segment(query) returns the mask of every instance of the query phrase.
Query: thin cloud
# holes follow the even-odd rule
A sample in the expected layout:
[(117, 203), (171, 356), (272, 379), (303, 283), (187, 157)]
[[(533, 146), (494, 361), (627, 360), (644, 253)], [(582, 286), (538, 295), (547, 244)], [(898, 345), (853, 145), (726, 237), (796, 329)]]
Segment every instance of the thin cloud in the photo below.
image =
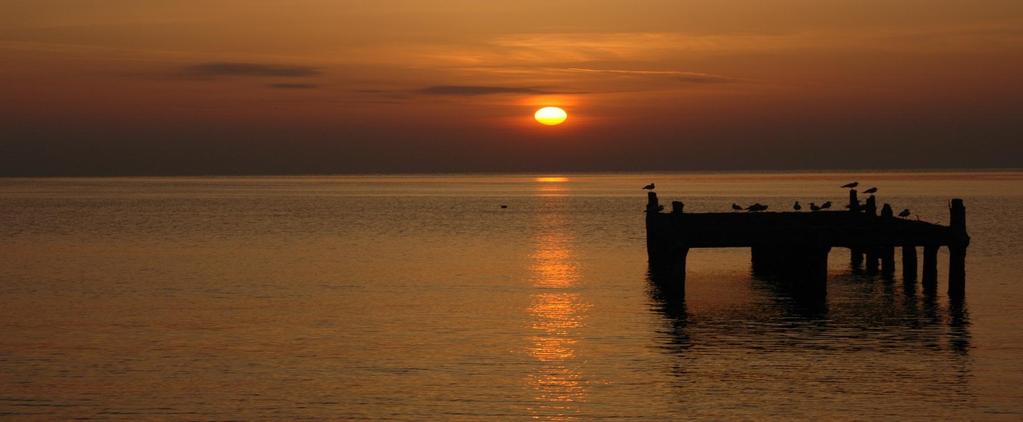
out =
[(537, 87), (520, 87), (498, 86), (464, 85), (436, 85), (423, 88), (417, 91), (421, 94), (443, 96), (474, 96), (504, 94), (549, 94), (553, 92)]
[(699, 84), (726, 83), (735, 82), (736, 79), (720, 75), (696, 72), (692, 72), (668, 70), (642, 70), (608, 69), (575, 68), (567, 68), (563, 70), (570, 72), (635, 76), (668, 77), (681, 82)]
[(286, 77), (291, 78), (317, 76), (322, 73), (319, 69), (306, 66), (233, 62), (210, 62), (193, 65), (184, 68), (184, 75), (200, 78), (235, 77)]
[(266, 85), (271, 88), (278, 89), (303, 90), (301, 89), (314, 89), (320, 87), (316, 84), (296, 83), (274, 83)]

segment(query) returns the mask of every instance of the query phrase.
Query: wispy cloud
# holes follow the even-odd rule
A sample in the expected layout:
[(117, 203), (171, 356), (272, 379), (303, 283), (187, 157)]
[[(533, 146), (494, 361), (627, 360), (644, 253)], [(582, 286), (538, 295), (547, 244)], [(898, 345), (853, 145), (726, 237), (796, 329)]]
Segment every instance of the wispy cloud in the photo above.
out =
[(291, 89), (295, 90), (310, 89), (314, 89), (319, 87), (315, 84), (301, 83), (273, 83), (266, 86), (276, 89)]
[(567, 68), (563, 71), (581, 73), (649, 77), (666, 77), (674, 79), (680, 82), (699, 84), (724, 83), (735, 82), (737, 79), (725, 76), (706, 73), (681, 71), (673, 70), (645, 70), (611, 69), (577, 68)]
[(503, 94), (546, 94), (552, 92), (542, 88), (536, 87), (489, 86), (473, 85), (435, 85), (416, 90), (420, 94), (444, 96), (473, 96)]
[(199, 78), (238, 77), (286, 77), (291, 78), (316, 76), (322, 73), (319, 69), (307, 66), (234, 62), (208, 62), (185, 67), (182, 72), (187, 76)]

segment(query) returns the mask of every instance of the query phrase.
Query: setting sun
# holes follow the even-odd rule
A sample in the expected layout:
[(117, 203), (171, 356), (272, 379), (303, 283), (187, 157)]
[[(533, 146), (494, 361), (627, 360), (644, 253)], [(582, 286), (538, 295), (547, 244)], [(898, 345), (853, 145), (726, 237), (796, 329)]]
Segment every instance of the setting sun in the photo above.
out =
[(562, 124), (567, 119), (567, 115), (566, 111), (558, 107), (545, 107), (536, 111), (534, 115), (535, 120), (540, 123), (545, 125), (552, 126)]

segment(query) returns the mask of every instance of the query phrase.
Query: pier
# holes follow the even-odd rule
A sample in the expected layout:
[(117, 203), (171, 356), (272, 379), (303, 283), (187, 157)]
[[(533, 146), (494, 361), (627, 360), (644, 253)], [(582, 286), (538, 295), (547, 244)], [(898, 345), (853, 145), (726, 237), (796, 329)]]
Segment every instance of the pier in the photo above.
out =
[(753, 273), (776, 275), (792, 283), (799, 292), (810, 295), (826, 295), (828, 272), (828, 258), (832, 248), (847, 248), (850, 252), (850, 261), (854, 268), (889, 276), (895, 273), (895, 248), (901, 248), (903, 278), (908, 284), (917, 281), (917, 249), (922, 249), (922, 283), (925, 289), (935, 289), (937, 280), (937, 255), (940, 247), (947, 247), (949, 252), (948, 281), (948, 295), (960, 297), (965, 294), (965, 258), (970, 239), (966, 231), (965, 208), (961, 198), (949, 201), (950, 226), (896, 217), (888, 204), (884, 204), (879, 213), (873, 194), (862, 205), (857, 197), (857, 190), (849, 191), (849, 209), (844, 211), (685, 213), (683, 202), (673, 201), (670, 211), (664, 213), (656, 193), (649, 191), (646, 213), (647, 251), (651, 270), (661, 274), (661, 279), (672, 280), (684, 295), (688, 250), (695, 248), (750, 248)]

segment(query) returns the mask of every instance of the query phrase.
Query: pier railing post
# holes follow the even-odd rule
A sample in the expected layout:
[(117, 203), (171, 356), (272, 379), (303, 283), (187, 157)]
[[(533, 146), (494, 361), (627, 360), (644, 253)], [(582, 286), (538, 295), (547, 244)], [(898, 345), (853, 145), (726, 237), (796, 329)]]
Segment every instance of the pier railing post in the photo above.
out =
[(969, 243), (969, 237), (966, 231), (965, 208), (962, 199), (953, 199), (950, 203), (950, 228), (953, 238), (949, 245), (949, 281), (948, 292), (950, 296), (962, 296), (965, 292), (965, 266), (966, 250)]

